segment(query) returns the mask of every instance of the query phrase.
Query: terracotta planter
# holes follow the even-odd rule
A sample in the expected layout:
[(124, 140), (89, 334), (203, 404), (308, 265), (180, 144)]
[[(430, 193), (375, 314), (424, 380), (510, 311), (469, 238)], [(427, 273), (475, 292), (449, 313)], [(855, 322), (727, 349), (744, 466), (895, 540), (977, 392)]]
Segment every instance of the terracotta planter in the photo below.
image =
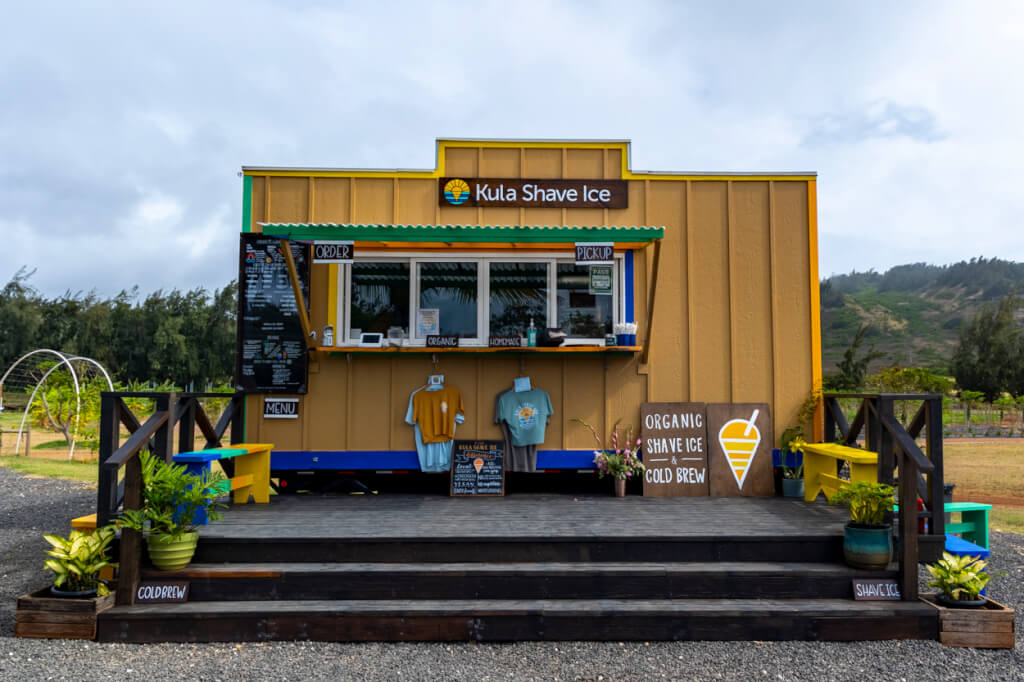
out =
[(615, 497), (621, 498), (625, 497), (626, 493), (626, 480), (615, 478), (614, 481), (614, 491)]
[(96, 620), (97, 614), (114, 606), (114, 593), (103, 597), (83, 598), (53, 597), (49, 588), (44, 588), (35, 592), (18, 597), (15, 619), (15, 637), (94, 639), (96, 634)]
[(158, 570), (178, 570), (188, 565), (194, 555), (198, 539), (198, 531), (182, 534), (180, 540), (172, 540), (172, 536), (157, 534), (147, 534), (146, 539), (150, 560)]

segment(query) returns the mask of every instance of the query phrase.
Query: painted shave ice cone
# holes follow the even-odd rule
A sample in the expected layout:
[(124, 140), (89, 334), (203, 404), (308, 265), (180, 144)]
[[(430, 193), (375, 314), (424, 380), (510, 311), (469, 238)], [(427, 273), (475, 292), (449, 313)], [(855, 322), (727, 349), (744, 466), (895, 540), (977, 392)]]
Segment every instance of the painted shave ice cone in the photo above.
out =
[(749, 420), (739, 419), (732, 420), (723, 425), (718, 434), (719, 442), (725, 454), (737, 484), (741, 490), (761, 440), (761, 435), (755, 424), (759, 411), (755, 409)]

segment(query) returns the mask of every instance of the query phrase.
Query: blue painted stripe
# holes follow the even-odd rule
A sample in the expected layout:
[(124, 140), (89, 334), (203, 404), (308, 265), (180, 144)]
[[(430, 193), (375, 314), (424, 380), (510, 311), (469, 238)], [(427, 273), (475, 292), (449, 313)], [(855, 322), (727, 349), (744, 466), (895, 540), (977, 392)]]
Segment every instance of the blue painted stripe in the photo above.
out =
[[(271, 457), (271, 469), (277, 471), (300, 470), (419, 470), (419, 462), (415, 451), (287, 451), (273, 450)], [(537, 469), (583, 469), (594, 468), (592, 450), (538, 450)]]
[(624, 257), (625, 263), (625, 320), (622, 322), (634, 322), (634, 254), (633, 250), (627, 250)]

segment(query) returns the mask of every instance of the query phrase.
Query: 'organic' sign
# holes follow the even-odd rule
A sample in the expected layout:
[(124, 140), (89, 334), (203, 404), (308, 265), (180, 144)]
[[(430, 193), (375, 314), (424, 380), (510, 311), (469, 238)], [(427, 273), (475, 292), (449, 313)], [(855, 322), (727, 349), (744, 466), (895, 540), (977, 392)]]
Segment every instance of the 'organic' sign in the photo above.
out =
[(644, 403), (641, 407), (641, 421), (642, 456), (645, 466), (643, 492), (644, 496), (707, 496), (709, 492), (707, 449), (706, 408), (704, 403)]

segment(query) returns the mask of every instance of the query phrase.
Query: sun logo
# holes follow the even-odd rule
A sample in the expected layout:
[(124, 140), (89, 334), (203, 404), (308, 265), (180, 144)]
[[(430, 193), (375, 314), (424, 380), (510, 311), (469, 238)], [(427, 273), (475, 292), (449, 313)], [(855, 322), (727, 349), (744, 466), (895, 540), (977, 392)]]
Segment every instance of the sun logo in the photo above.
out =
[(532, 426), (536, 418), (536, 410), (531, 404), (525, 404), (520, 407), (517, 416), (519, 424), (523, 428), (528, 428)]
[(470, 189), (468, 184), (462, 179), (455, 178), (448, 181), (444, 187), (444, 195), (446, 200), (453, 205), (461, 205), (470, 197)]

